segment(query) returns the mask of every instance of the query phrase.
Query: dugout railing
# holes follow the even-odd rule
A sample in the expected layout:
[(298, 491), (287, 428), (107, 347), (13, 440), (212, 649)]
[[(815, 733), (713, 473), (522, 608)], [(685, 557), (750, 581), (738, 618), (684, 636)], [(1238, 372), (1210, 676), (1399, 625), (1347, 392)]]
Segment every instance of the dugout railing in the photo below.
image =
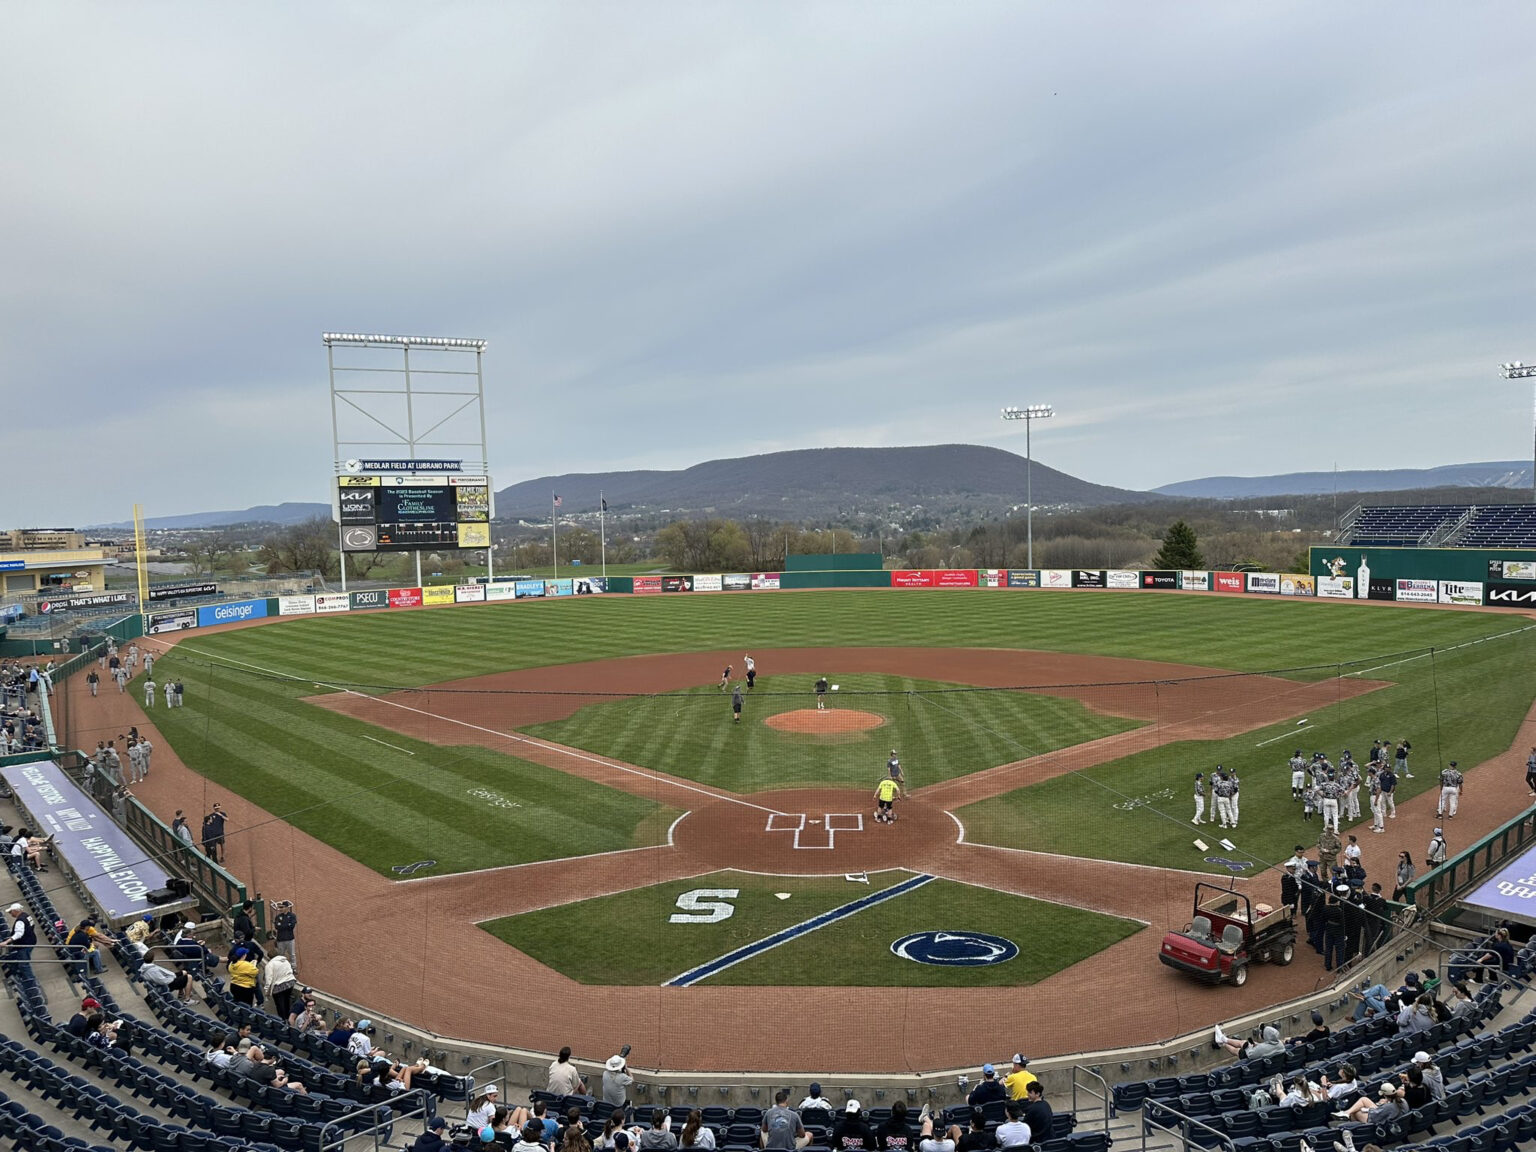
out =
[(1456, 900), (1509, 859), (1536, 841), (1536, 806), (1511, 819), (1431, 871), (1411, 882), (1405, 889), (1406, 901), (1417, 906), (1422, 915), (1435, 916), (1449, 908)]

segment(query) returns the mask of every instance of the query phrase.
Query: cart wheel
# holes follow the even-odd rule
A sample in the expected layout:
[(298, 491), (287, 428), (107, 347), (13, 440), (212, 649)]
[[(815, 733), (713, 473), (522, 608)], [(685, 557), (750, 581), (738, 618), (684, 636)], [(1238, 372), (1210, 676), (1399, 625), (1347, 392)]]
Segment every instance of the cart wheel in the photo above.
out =
[(1232, 969), (1230, 978), (1232, 983), (1236, 986), (1242, 986), (1246, 983), (1248, 976), (1247, 963), (1234, 964)]
[(1280, 948), (1279, 952), (1275, 956), (1273, 962), (1280, 966), (1284, 966), (1290, 964), (1294, 958), (1295, 950), (1294, 941), (1289, 941)]

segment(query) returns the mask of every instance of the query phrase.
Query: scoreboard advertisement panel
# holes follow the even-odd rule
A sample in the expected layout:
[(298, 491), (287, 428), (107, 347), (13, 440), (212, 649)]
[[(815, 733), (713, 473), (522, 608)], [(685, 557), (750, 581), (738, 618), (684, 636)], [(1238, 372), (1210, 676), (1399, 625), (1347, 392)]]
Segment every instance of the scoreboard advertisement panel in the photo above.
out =
[(337, 476), (337, 510), (343, 551), (406, 551), (420, 549), (461, 549), (484, 548), (490, 545), (491, 485), (487, 476), (354, 475)]

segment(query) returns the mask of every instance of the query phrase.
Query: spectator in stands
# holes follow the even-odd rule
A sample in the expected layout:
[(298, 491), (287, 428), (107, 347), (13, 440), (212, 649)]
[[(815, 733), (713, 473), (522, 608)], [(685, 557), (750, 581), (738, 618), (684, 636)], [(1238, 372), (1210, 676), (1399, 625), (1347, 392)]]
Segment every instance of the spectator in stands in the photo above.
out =
[(469, 1126), (477, 1130), (487, 1124), (499, 1105), (499, 1087), (495, 1084), (490, 1084), (485, 1088), (484, 1092), (471, 1100), (467, 1120)]
[(1363, 980), (1358, 987), (1350, 991), (1349, 995), (1359, 1001), (1354, 1010), (1352, 1018), (1357, 1022), (1368, 1017), (1382, 1015), (1387, 1012), (1387, 1001), (1391, 993), (1385, 985), (1378, 983), (1373, 985)]
[(232, 919), (232, 936), (244, 940), (253, 940), (256, 936), (256, 930), (252, 914), (254, 910), (254, 901), (247, 899), (240, 904)]
[(317, 1032), (323, 1030), (323, 1014), (317, 1007), (312, 991), (305, 987), (301, 992), (301, 999), (296, 1002), (289, 1020), (290, 1025), (303, 1032)]
[(38, 942), (36, 931), (31, 917), (21, 903), (12, 903), (6, 912), (12, 919), (11, 935), (3, 942), (5, 960), (18, 964), (24, 964), (30, 961), (32, 950)]
[(1423, 993), (1411, 1001), (1406, 1001), (1399, 1013), (1397, 1021), (1400, 1034), (1413, 1035), (1427, 1031), (1434, 1027), (1436, 1022), (1433, 1010), (1433, 996), (1429, 993)]
[(365, 1059), (371, 1058), (375, 1052), (381, 1051), (374, 1044), (375, 1029), (370, 1019), (360, 1019), (347, 1042), (348, 1048), (354, 1056)]
[[(416, 1066), (387, 1062), (376, 1066), (378, 1070), (374, 1077), (374, 1083), (393, 1094), (410, 1090), (413, 1074), (418, 1070)], [(539, 1128), (542, 1132), (542, 1123)]]
[(215, 1044), (204, 1057), (206, 1062), (218, 1068), (227, 1068), (238, 1053), (239, 1034), (231, 1032), (225, 1035), (223, 1039)]
[(144, 913), (140, 919), (133, 922), (126, 928), (125, 933), (130, 943), (141, 943), (153, 932), (154, 918), (153, 913)]
[(1397, 1086), (1387, 1081), (1380, 1086), (1376, 1101), (1365, 1094), (1346, 1111), (1333, 1112), (1333, 1117), (1354, 1123), (1386, 1124), (1406, 1114), (1407, 1109), (1403, 1107)]
[[(680, 1147), (687, 1149), (705, 1149), (712, 1150), (717, 1147), (713, 1132), (702, 1123), (702, 1111), (696, 1108), (691, 1110), (679, 1138)], [(572, 1152), (572, 1149), (563, 1149), (562, 1152)]]
[(1018, 1148), (1027, 1148), (1032, 1142), (1032, 1132), (1030, 1126), (1022, 1118), (1023, 1105), (1015, 1101), (1010, 1101), (1007, 1108), (1008, 1120), (998, 1126), (995, 1134), (998, 1148), (1004, 1152), (1009, 1149)]
[(1416, 1066), (1411, 1066), (1408, 1070), (1400, 1075), (1403, 1105), (1411, 1111), (1423, 1107), (1431, 1101), (1432, 1096), (1425, 1082), (1422, 1069)]
[(882, 1150), (893, 1149), (903, 1152), (911, 1145), (911, 1131), (908, 1119), (908, 1109), (905, 1101), (897, 1099), (892, 1106), (890, 1118), (881, 1125), (876, 1132), (877, 1147)]
[(627, 1091), (634, 1081), (632, 1076), (628, 1073), (626, 1057), (622, 1053), (609, 1058), (605, 1065), (603, 1080), (603, 1100), (617, 1108), (625, 1108), (627, 1101)]
[(1432, 1056), (1428, 1052), (1420, 1050), (1412, 1056), (1411, 1069), (1419, 1072), (1433, 1100), (1445, 1100), (1446, 1086), (1442, 1071), (1434, 1064)]
[(336, 1027), (331, 1030), (327, 1037), (328, 1042), (340, 1048), (347, 1048), (354, 1028), (353, 1020), (342, 1016), (337, 1022)]
[(627, 1133), (623, 1132), (624, 1117), (622, 1109), (617, 1109), (605, 1119), (603, 1130), (592, 1146), (599, 1152), (609, 1152), (619, 1147), (618, 1137), (623, 1136), (624, 1140), (623, 1148), (628, 1148), (629, 1140)]
[(577, 1095), (587, 1095), (587, 1083), (571, 1062), (571, 1047), (565, 1046), (560, 1049), (556, 1059), (549, 1065), (547, 1079), (547, 1091), (558, 1096)]
[(531, 1118), (535, 1120), (541, 1125), (543, 1132), (540, 1142), (552, 1148), (559, 1129), (559, 1124), (552, 1116), (548, 1115), (547, 1101), (540, 1100), (534, 1102), (531, 1109)]
[(1030, 1127), (1031, 1131), (1040, 1142), (1051, 1138), (1054, 1119), (1051, 1107), (1045, 1100), (1043, 1084), (1037, 1080), (1029, 1085), (1027, 1097), (1022, 1109), (1021, 1117)]
[(1218, 1024), (1214, 1030), (1212, 1046), (1218, 1049), (1224, 1048), (1230, 1053), (1240, 1059), (1258, 1059), (1284, 1051), (1285, 1047), (1278, 1028), (1271, 1025), (1264, 1026), (1259, 1040), (1240, 1041), (1227, 1037)]
[(440, 1115), (431, 1118), (428, 1122), (426, 1128), (411, 1146), (410, 1152), (444, 1152), (448, 1145), (441, 1134), (447, 1129), (447, 1121)]
[(512, 1152), (548, 1152), (540, 1141), (544, 1129), (540, 1122), (531, 1120), (522, 1128), (520, 1138), (512, 1144)]
[(65, 1026), (65, 1030), (70, 1034), (78, 1038), (84, 1039), (88, 1034), (90, 1030), (89, 1020), (91, 1016), (100, 1012), (101, 1004), (93, 997), (86, 997), (82, 1000), (80, 1010), (74, 1014)]
[(1286, 1040), (1287, 1046), (1308, 1044), (1318, 1040), (1327, 1038), (1331, 1032), (1325, 1021), (1325, 1017), (1321, 1011), (1315, 1009), (1310, 1012), (1310, 1018), (1313, 1026), (1311, 1030), (1302, 1037), (1291, 1037)]
[(809, 1086), (808, 1093), (796, 1107), (797, 1111), (803, 1113), (808, 1109), (821, 1110), (829, 1112), (834, 1110), (834, 1104), (823, 1095), (822, 1086), (817, 1082), (812, 1082)]
[(928, 1113), (925, 1107), (919, 1134), (918, 1152), (955, 1152), (961, 1136), (961, 1131), (958, 1125), (951, 1125), (945, 1130), (941, 1132), (936, 1129), (934, 1117)]
[(1298, 1075), (1284, 1085), (1284, 1091), (1279, 1097), (1277, 1103), (1283, 1107), (1302, 1107), (1310, 1102), (1310, 1094), (1308, 1088), (1308, 1083), (1304, 1075)]
[[(778, 1152), (791, 1152), (808, 1144), (809, 1138), (798, 1112), (788, 1107), (789, 1092), (786, 1088), (776, 1091), (774, 1105), (764, 1112), (761, 1127), (761, 1147)], [(646, 1147), (642, 1138), (642, 1148)]]
[[(572, 1107), (567, 1114), (567, 1121), (558, 1146), (561, 1152), (592, 1152), (592, 1147), (587, 1135), (580, 1107)], [(696, 1146), (714, 1149), (713, 1133), (704, 1128), (700, 1138), (710, 1142)], [(694, 1111), (689, 1118), (699, 1115), (698, 1109)]]
[(968, 1096), (967, 1101), (972, 1107), (980, 1107), (994, 1101), (1007, 1100), (1008, 1091), (998, 1079), (993, 1065), (989, 1063), (982, 1066), (982, 1079)]
[(116, 1043), (117, 1023), (109, 1020), (101, 1015), (97, 1014), (90, 1017), (88, 1021), (87, 1043), (94, 1047), (105, 1050), (115, 1047)]
[(989, 1152), (996, 1147), (996, 1141), (992, 1133), (988, 1130), (985, 1112), (980, 1107), (972, 1109), (969, 1128), (960, 1139), (957, 1152)]
[(1462, 982), (1452, 984), (1453, 991), (1449, 1006), (1453, 1018), (1465, 1018), (1476, 1012), (1476, 1004), (1466, 984)]
[(1037, 1078), (1026, 1070), (1030, 1060), (1020, 1053), (1015, 1053), (1012, 1059), (1012, 1070), (1004, 1082), (1009, 1099), (1020, 1102), (1026, 1098), (1028, 1085)]
[(869, 1152), (876, 1147), (876, 1137), (863, 1113), (860, 1103), (857, 1099), (849, 1099), (834, 1126), (831, 1138), (832, 1152)]
[[(667, 1110), (664, 1106), (656, 1106), (651, 1110), (651, 1127), (641, 1134), (637, 1147), (644, 1152), (672, 1152), (679, 1147), (676, 1136), (670, 1131), (670, 1122)], [(788, 1098), (787, 1092), (782, 1092), (784, 1099)]]
[(228, 968), (230, 994), (236, 1002), (247, 1005), (254, 1005), (257, 991), (258, 971), (256, 964), (250, 959), (250, 954), (245, 947), (235, 949), (231, 955)]
[(266, 963), (264, 974), (267, 995), (272, 1001), (276, 1014), (284, 1020), (290, 1016), (294, 991), (297, 986), (297, 981), (291, 964), (285, 955), (278, 953), (270, 957)]
[(1352, 1063), (1346, 1062), (1339, 1066), (1337, 1078), (1329, 1078), (1325, 1073), (1322, 1083), (1330, 1100), (1336, 1100), (1354, 1093), (1359, 1090), (1358, 1075), (1356, 1068)]

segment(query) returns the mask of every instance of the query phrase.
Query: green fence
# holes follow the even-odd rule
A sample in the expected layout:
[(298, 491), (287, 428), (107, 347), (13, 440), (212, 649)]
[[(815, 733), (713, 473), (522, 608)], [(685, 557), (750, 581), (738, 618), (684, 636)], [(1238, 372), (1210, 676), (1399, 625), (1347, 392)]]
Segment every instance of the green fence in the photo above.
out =
[(1438, 914), (1510, 858), (1536, 840), (1536, 807), (1533, 807), (1493, 831), (1437, 868), (1412, 882), (1406, 889), (1407, 899), (1429, 915)]
[[(186, 878), (201, 902), (224, 913), (246, 900), (248, 895), (244, 884), (206, 856), (196, 846), (187, 844), (137, 799), (129, 796), (123, 804), (125, 825), (129, 833), (151, 859), (169, 874)], [(71, 750), (56, 757), (59, 765), (105, 808), (111, 809), (111, 798), (119, 785), (79, 750)], [(258, 929), (265, 930), (265, 906), (258, 902), (254, 909), (254, 919)]]
[(883, 556), (878, 553), (850, 553), (832, 554), (792, 554), (785, 558), (784, 572), (817, 572), (882, 570), (884, 566)]
[(780, 574), (780, 587), (784, 589), (845, 588), (891, 588), (891, 574), (883, 569), (870, 570), (864, 569), (844, 569), (842, 570), (785, 571)]
[(1490, 580), (1489, 561), (1536, 561), (1536, 551), (1513, 548), (1494, 549), (1367, 546), (1313, 546), (1309, 549), (1311, 574), (1315, 577), (1332, 575), (1331, 564), (1340, 563), (1342, 576), (1354, 577), (1365, 558), (1373, 578), (1382, 580), (1415, 579), (1443, 581), (1481, 582)]

